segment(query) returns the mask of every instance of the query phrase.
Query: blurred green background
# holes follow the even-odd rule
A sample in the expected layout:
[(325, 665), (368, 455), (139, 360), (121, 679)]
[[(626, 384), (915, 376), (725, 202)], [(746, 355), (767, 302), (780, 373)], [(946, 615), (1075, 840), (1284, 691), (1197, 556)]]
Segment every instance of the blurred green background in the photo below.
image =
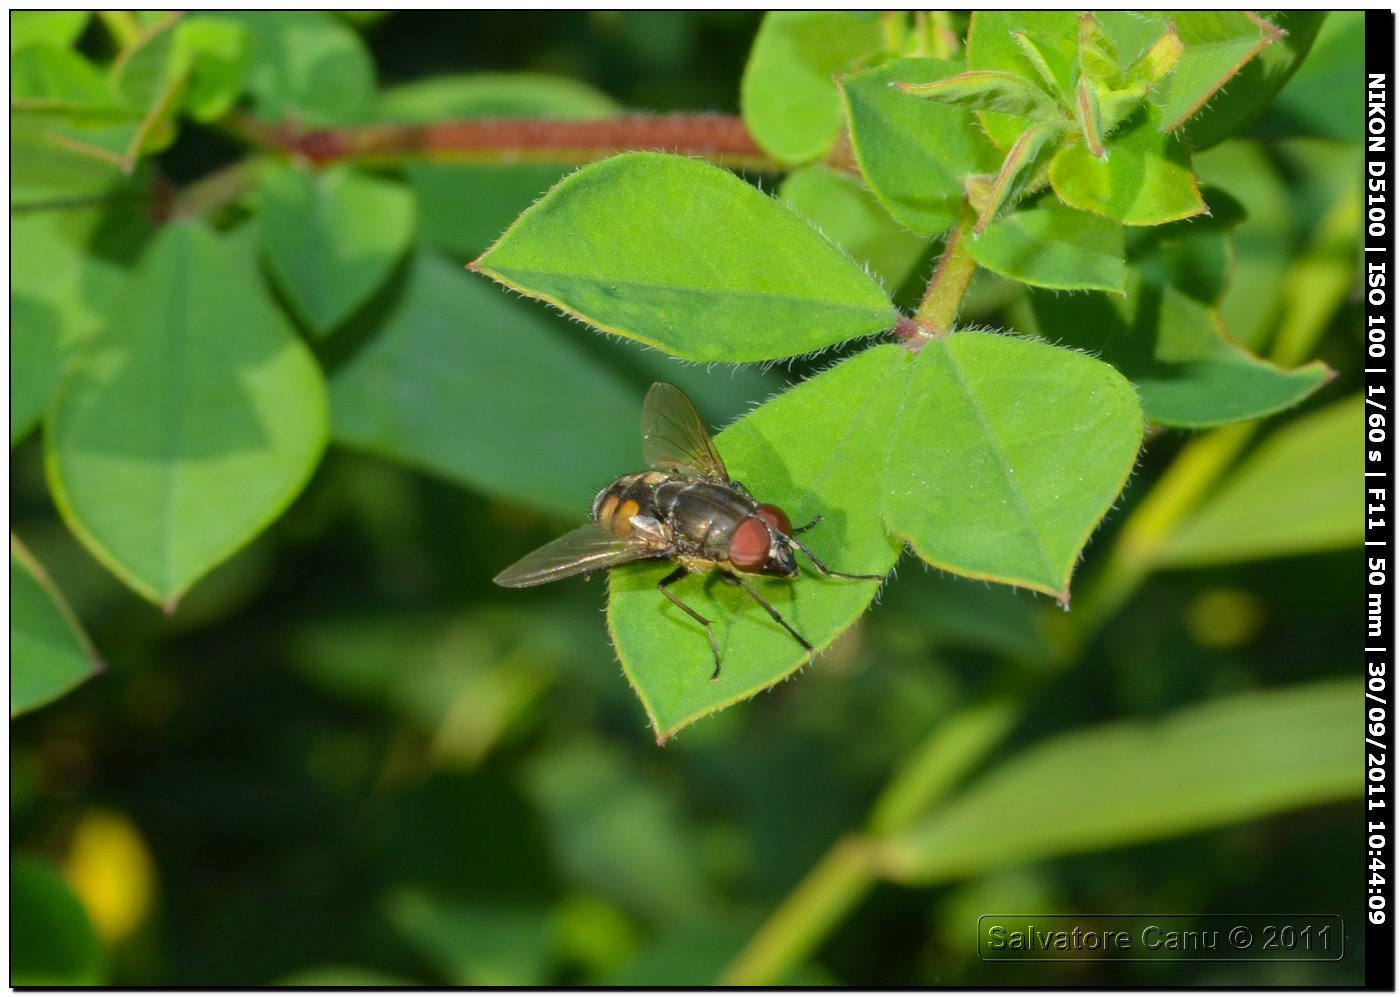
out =
[[(169, 618), (106, 575), (57, 520), (44, 483), (40, 440), (33, 435), (12, 452), (12, 525), (71, 601), (110, 670), (11, 727), (12, 844), (21, 854), (47, 856), (66, 872), (101, 940), (96, 974), (115, 984), (186, 986), (377, 982), (431, 984), (700, 984), (713, 981), (837, 839), (861, 826), (892, 771), (949, 718), (985, 700), (1018, 702), (1020, 721), (972, 777), (1059, 733), (1127, 718), (1157, 718), (1220, 696), (1354, 675), (1362, 590), (1358, 547), (1155, 574), (1073, 656), (1064, 654), (1065, 615), (1043, 598), (942, 575), (909, 557), (866, 619), (798, 679), (697, 725), (658, 750), (607, 642), (602, 579), (507, 593), (489, 582), (498, 569), (571, 524), (369, 456), (332, 446), (307, 490), (264, 535), (196, 587)], [(1029, 863), (1009, 854), (995, 871), (926, 890), (878, 884), (780, 982), (859, 985), (1350, 985), (1361, 981), (1360, 801), (1353, 799), (1181, 837)], [(738, 111), (738, 84), (758, 13), (479, 13), (353, 15), (386, 87), (446, 73), (529, 71), (578, 79), (634, 111)], [(1251, 218), (1237, 232), (1236, 282), (1224, 310), (1231, 333), (1257, 349), (1286, 322), (1284, 275), (1339, 224), (1350, 249), (1360, 115), (1319, 112), (1319, 91), (1351, 97), (1360, 73), (1361, 18), (1330, 20), (1304, 72), (1246, 136), (1199, 157), (1199, 172), (1246, 203)], [(976, 916), (991, 912), (1340, 913), (1351, 929), (1342, 963), (995, 965), (975, 957)], [(721, 425), (818, 365), (737, 372), (681, 366), (630, 344), (594, 335), (493, 289), (505, 304), (615, 373), (640, 401), (649, 382), (663, 376), (686, 387), (711, 425)], [(1359, 305), (1345, 297), (1315, 350), (1339, 378), (1268, 431), (1358, 391)], [(1191, 439), (1171, 431), (1153, 437), (1123, 498), (1090, 544), (1080, 577), (1092, 574), (1122, 523)], [(222, 136), (190, 127), (157, 165), (179, 186), (235, 155)], [(1013, 290), (986, 281), (970, 303), (976, 320), (994, 324)], [(638, 447), (635, 421), (596, 427), (609, 446)], [(359, 339), (320, 346), (332, 375)], [(578, 519), (605, 480), (578, 481)], [(1005, 821), (1035, 822), (1035, 812), (1006, 812)], [(503, 222), (524, 205), (502, 203)]]

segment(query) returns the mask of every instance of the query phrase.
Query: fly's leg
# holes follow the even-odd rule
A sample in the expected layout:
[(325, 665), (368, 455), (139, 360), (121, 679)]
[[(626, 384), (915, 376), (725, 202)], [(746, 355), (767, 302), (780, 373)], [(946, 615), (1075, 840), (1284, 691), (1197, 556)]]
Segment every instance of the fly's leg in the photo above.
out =
[(741, 577), (726, 572), (721, 573), (721, 577), (730, 583), (739, 585), (769, 614), (771, 618), (785, 629), (810, 655), (815, 652), (813, 646), (801, 635), (766, 601)]
[(710, 644), (715, 665), (711, 678), (711, 682), (717, 680), (720, 673), (720, 657), (710, 622), (668, 590), (668, 586), (684, 578), (690, 572), (683, 566), (679, 566), (657, 584), (657, 588), (665, 597), (704, 627)]
[(805, 532), (821, 522), (825, 518), (820, 514), (815, 514), (812, 519), (802, 526), (793, 529), (793, 534)]
[[(839, 572), (828, 568), (808, 547), (795, 537), (789, 537), (790, 542), (803, 552), (821, 574), (828, 577), (856, 580), (881, 580), (885, 576), (877, 574), (854, 574)], [(822, 517), (818, 518), (800, 529), (805, 530)], [(793, 532), (800, 532), (798, 529)]]

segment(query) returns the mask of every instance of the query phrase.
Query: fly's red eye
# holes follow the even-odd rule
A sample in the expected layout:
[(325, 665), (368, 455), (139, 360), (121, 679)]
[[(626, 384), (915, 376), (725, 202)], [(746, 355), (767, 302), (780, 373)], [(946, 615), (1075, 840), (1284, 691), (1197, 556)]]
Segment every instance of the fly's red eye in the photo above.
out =
[(749, 572), (757, 572), (765, 566), (769, 559), (770, 547), (770, 536), (768, 526), (763, 520), (755, 516), (744, 519), (735, 530), (731, 537), (728, 550), (728, 560), (738, 569)]
[(787, 515), (777, 506), (769, 504), (759, 504), (755, 511), (755, 515), (777, 531), (787, 536), (792, 536), (792, 527)]

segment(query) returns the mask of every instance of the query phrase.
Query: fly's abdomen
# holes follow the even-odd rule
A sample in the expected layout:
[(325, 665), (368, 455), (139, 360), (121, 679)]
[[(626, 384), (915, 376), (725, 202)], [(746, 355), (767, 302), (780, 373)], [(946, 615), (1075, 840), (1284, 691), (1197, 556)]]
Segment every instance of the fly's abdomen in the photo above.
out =
[(665, 473), (649, 471), (623, 477), (600, 492), (595, 499), (593, 510), (593, 519), (619, 539), (634, 534), (632, 518), (639, 515), (660, 519), (655, 500), (655, 486), (671, 476)]

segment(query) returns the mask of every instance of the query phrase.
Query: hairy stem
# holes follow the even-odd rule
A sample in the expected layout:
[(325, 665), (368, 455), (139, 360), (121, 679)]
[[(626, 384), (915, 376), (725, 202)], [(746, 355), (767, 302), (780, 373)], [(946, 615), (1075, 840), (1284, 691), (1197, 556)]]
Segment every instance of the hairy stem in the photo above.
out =
[[(941, 338), (951, 332), (977, 266), (967, 247), (968, 219), (963, 217), (949, 235), (942, 255), (922, 300), (913, 317), (913, 322), (924, 339)], [(916, 349), (922, 345), (920, 341), (910, 345)]]
[(346, 160), (382, 164), (416, 160), (484, 164), (543, 163), (578, 165), (628, 150), (658, 150), (701, 158), (727, 167), (778, 172), (784, 167), (758, 147), (739, 117), (713, 114), (637, 115), (598, 120), (480, 119), (420, 124), (389, 123), (313, 131), (271, 125), (243, 113), (234, 113), (222, 123), (241, 139), (261, 148), (324, 163)]

